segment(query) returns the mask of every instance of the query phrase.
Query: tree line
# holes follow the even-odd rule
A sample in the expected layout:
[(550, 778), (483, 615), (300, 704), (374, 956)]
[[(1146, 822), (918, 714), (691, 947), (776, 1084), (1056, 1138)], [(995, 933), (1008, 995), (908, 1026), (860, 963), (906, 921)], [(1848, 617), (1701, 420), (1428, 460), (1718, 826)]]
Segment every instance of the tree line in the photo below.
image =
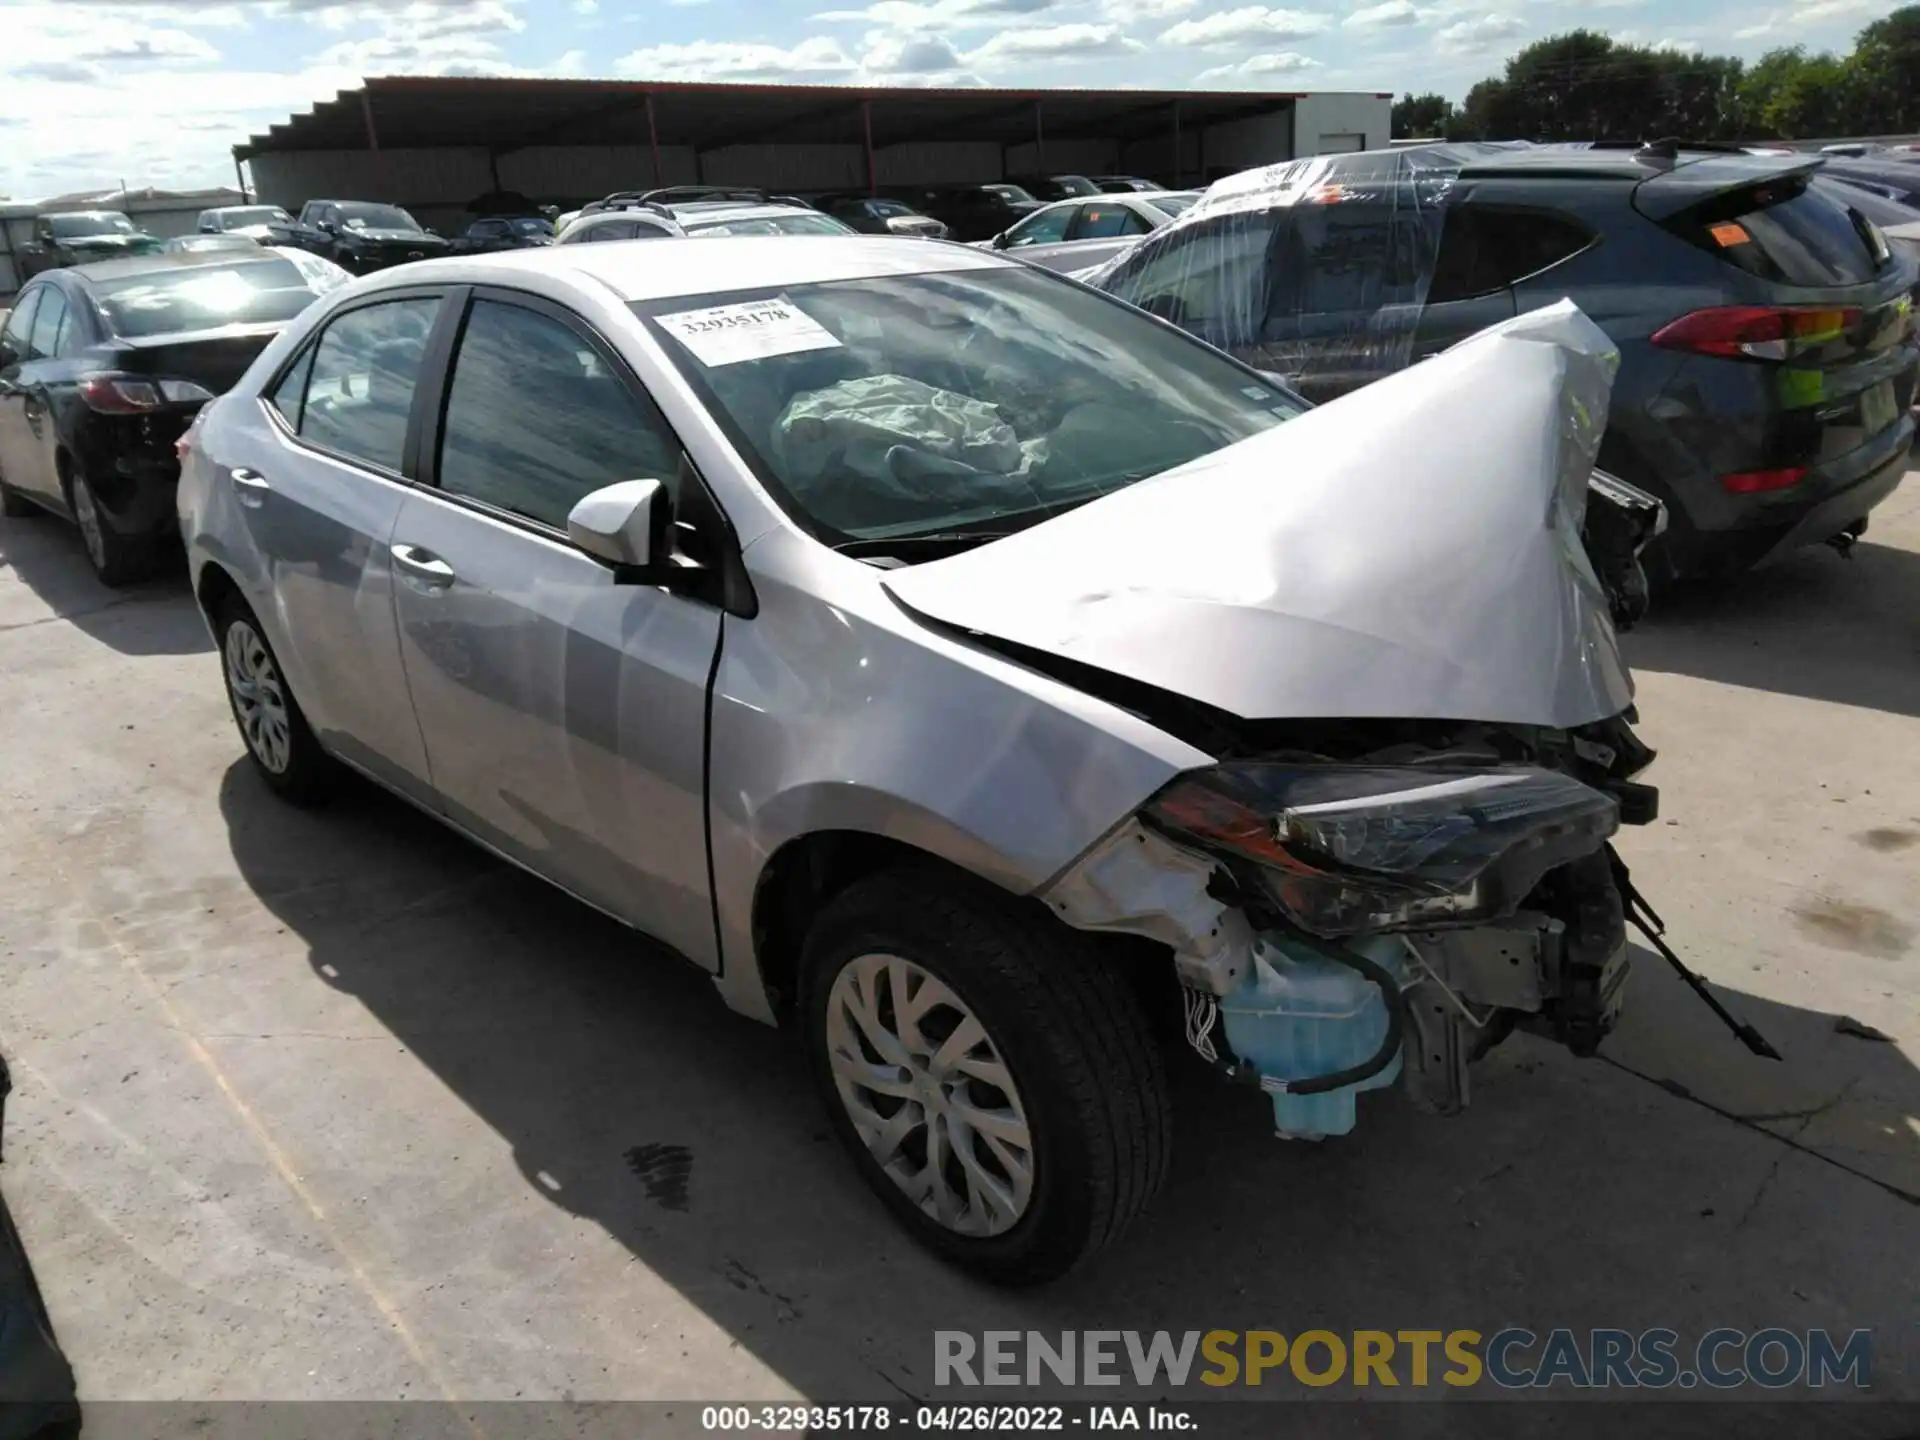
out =
[(1392, 108), (1392, 135), (1397, 138), (1573, 140), (1644, 140), (1669, 136), (1709, 140), (1805, 139), (1846, 135), (1887, 135), (1920, 133), (1920, 5), (1910, 5), (1862, 28), (1850, 54), (1809, 53), (1802, 47), (1778, 48), (1750, 64), (1734, 57), (1684, 53), (1616, 42), (1603, 33), (1582, 29), (1531, 44), (1507, 61), (1504, 74), (1476, 83), (1458, 106), (1440, 94), (1404, 95)]

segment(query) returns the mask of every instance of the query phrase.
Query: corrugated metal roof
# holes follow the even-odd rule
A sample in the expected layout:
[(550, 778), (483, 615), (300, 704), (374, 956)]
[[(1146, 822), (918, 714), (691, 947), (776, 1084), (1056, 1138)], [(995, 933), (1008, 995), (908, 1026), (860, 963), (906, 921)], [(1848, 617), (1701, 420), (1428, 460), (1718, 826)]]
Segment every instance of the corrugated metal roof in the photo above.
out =
[(1037, 126), (1047, 140), (1091, 136), (1128, 140), (1169, 130), (1177, 107), (1181, 126), (1200, 127), (1287, 110), (1307, 92), (947, 89), (512, 78), (386, 77), (368, 79), (361, 90), (343, 91), (234, 148), (237, 160), (277, 151), (370, 149), (375, 135), (380, 149), (468, 146), (504, 153), (531, 146), (634, 144), (689, 146), (701, 151), (776, 139), (783, 143), (860, 143), (870, 113), (876, 149), (930, 138), (1017, 143), (1034, 139)]

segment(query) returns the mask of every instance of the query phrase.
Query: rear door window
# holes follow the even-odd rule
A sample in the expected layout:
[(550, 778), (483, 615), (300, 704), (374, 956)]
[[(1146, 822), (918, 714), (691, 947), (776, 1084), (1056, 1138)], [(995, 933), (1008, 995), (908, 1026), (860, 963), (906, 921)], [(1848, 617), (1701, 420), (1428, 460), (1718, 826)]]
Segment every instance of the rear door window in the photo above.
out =
[(1017, 248), (1029, 245), (1061, 242), (1067, 238), (1067, 231), (1079, 207), (1061, 206), (1034, 215), (1016, 226), (1009, 234), (1008, 248)]
[(1388, 305), (1415, 301), (1423, 274), (1426, 226), (1416, 209), (1360, 203), (1297, 204), (1281, 270), (1287, 283), (1275, 287), (1275, 305), (1302, 315), (1370, 311)]
[(58, 338), (66, 317), (67, 304), (63, 295), (50, 288), (45, 293), (35, 317), (29, 345), (29, 355), (37, 360), (56, 355)]
[(20, 298), (7, 318), (4, 330), (0, 330), (0, 344), (8, 353), (8, 363), (18, 363), (28, 358), (34, 314), (42, 296), (48, 293), (50, 287), (44, 286), (28, 292)]
[(1550, 212), (1470, 205), (1448, 207), (1426, 300), (1435, 304), (1492, 294), (1575, 255), (1592, 243), (1592, 234), (1568, 217)]
[(1723, 260), (1758, 278), (1802, 289), (1865, 283), (1876, 277), (1879, 267), (1862, 227), (1848, 207), (1827, 194), (1809, 188), (1805, 178), (1797, 177), (1737, 193), (1677, 217), (1672, 223), (1695, 242), (1715, 251)]
[(398, 474), (402, 466), (409, 416), (429, 334), (441, 302), (436, 296), (393, 300), (350, 310), (331, 321), (316, 346), (298, 429), (303, 439), (344, 456)]
[(1106, 239), (1146, 233), (1151, 228), (1132, 208), (1114, 203), (1090, 203), (1079, 208), (1079, 220), (1072, 233), (1074, 239)]

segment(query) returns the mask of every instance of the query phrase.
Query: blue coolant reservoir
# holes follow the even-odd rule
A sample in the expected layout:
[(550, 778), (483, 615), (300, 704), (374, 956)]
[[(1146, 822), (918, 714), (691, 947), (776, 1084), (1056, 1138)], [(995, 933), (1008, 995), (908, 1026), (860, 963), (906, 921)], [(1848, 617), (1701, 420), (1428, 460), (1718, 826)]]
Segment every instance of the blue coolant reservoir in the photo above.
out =
[[(1270, 1078), (1304, 1079), (1356, 1066), (1374, 1055), (1388, 1034), (1389, 1012), (1379, 988), (1356, 970), (1269, 934), (1256, 943), (1253, 963), (1235, 990), (1218, 1000), (1226, 1037), (1236, 1055)], [(1385, 1069), (1357, 1084), (1314, 1095), (1271, 1094), (1277, 1131), (1282, 1137), (1316, 1139), (1350, 1132), (1355, 1125), (1357, 1092), (1389, 1085), (1400, 1075), (1403, 1060), (1397, 1053)], [(1406, 969), (1404, 943), (1394, 937), (1370, 937), (1350, 944), (1405, 984)]]

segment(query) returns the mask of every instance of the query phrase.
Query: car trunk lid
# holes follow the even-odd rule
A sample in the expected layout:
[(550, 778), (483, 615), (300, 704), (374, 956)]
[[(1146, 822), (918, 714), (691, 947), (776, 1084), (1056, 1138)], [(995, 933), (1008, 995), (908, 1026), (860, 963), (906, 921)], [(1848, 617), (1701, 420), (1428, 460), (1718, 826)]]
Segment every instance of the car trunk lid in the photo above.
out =
[(119, 339), (114, 342), (114, 367), (124, 373), (157, 378), (178, 378), (192, 381), (217, 395), (232, 387), (261, 352), (284, 328), (284, 322), (228, 327), (215, 330)]

